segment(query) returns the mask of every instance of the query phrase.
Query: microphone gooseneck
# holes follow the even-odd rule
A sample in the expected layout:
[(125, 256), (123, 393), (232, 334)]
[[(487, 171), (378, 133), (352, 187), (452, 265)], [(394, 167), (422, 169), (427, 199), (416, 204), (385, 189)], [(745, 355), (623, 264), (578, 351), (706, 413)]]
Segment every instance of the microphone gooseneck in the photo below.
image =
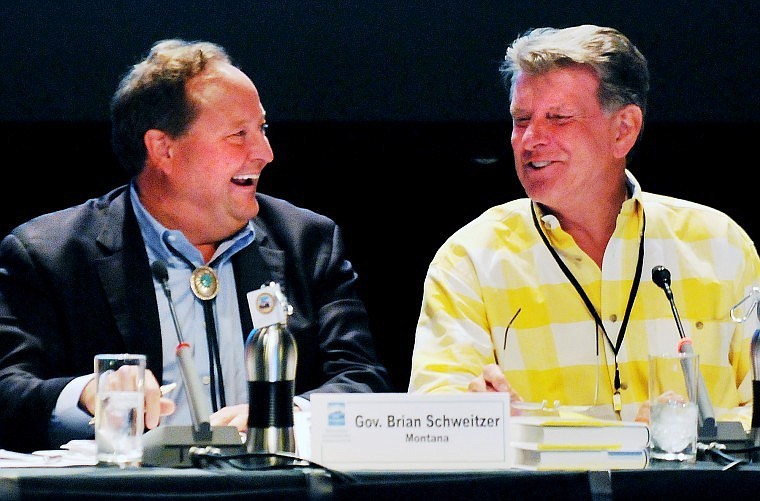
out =
[(154, 276), (161, 285), (168, 302), (169, 307), (175, 330), (179, 343), (184, 343), (183, 338), (171, 294), (171, 291), (168, 284), (168, 277), (169, 279), (168, 270), (166, 264), (163, 260), (156, 260), (151, 265), (151, 270)]
[(189, 343), (184, 342), (181, 330), (168, 283), (168, 272), (166, 264), (163, 260), (156, 260), (151, 265), (151, 270), (154, 276), (161, 285), (165, 293), (178, 340), (178, 344), (175, 351), (179, 365), (180, 373), (185, 389), (192, 421), (193, 431), (200, 437), (210, 435), (211, 431), (209, 422), (209, 418), (211, 413), (201, 388), (201, 383), (192, 356), (192, 349)]

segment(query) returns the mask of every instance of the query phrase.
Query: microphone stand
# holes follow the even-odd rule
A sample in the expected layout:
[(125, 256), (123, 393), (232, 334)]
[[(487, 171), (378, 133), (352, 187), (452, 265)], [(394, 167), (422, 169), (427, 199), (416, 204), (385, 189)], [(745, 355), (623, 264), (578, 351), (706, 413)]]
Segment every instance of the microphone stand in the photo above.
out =
[[(753, 334), (750, 347), (751, 358), (751, 362), (753, 373), (752, 389), (753, 401), (753, 410), (751, 420), (751, 429), (749, 433), (749, 445), (752, 449), (750, 453), (750, 460), (754, 463), (760, 461), (760, 329), (757, 329)], [(760, 311), (758, 311), (758, 318), (760, 318)]]
[[(719, 443), (728, 446), (733, 445), (744, 447), (748, 442), (748, 436), (740, 422), (736, 421), (716, 421), (713, 409), (701, 372), (698, 372), (697, 402), (699, 414), (698, 441), (704, 444)], [(656, 285), (663, 289), (670, 304), (681, 340), (678, 347), (680, 353), (693, 353), (693, 347), (690, 339), (686, 337), (683, 328), (675, 303), (670, 285), (670, 272), (664, 266), (655, 266), (652, 270), (652, 278)]]
[(179, 467), (192, 467), (191, 448), (198, 447), (212, 448), (231, 453), (240, 453), (243, 447), (242, 440), (237, 428), (231, 426), (211, 427), (209, 422), (210, 410), (201, 390), (200, 381), (192, 359), (191, 346), (183, 338), (168, 284), (168, 271), (164, 262), (158, 259), (151, 266), (152, 272), (161, 285), (167, 298), (178, 340), (176, 355), (179, 365), (181, 378), (184, 384), (193, 425), (171, 425), (159, 426), (143, 434), (143, 464), (150, 466)]

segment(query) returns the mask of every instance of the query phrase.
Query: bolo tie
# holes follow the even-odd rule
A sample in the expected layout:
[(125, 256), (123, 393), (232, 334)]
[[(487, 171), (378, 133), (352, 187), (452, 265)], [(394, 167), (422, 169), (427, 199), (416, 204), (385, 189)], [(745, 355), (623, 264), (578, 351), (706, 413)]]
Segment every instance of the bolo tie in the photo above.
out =
[[(209, 358), (210, 393), (213, 413), (226, 405), (218, 339), (213, 310), (213, 302), (218, 292), (218, 278), (214, 269), (207, 265), (203, 265), (194, 269), (191, 274), (190, 281), (191, 290), (200, 301), (203, 307)], [(185, 260), (188, 264), (193, 265), (189, 261)]]
[(203, 315), (206, 325), (206, 342), (208, 346), (208, 360), (209, 388), (211, 395), (211, 408), (214, 413), (228, 404), (224, 396), (224, 378), (222, 374), (222, 362), (219, 353), (219, 341), (216, 331), (216, 322), (214, 318), (214, 299), (219, 291), (219, 279), (212, 267), (205, 265), (196, 267), (193, 263), (170, 245), (167, 245), (174, 255), (181, 259), (193, 270), (190, 275), (190, 288), (196, 298), (200, 299), (203, 310)]
[(598, 340), (598, 332), (600, 328), (613, 353), (615, 366), (613, 402), (613, 407), (616, 412), (622, 411), (621, 385), (619, 368), (617, 356), (622, 344), (639, 285), (642, 271), (644, 248), (645, 215), (642, 207), (642, 221), (637, 262), (635, 274), (631, 287), (625, 313), (620, 328), (616, 344), (613, 344), (605, 328), (599, 315), (588, 296), (572, 273), (567, 267), (551, 244), (539, 225), (533, 204), (530, 205), (534, 224), (544, 243), (556, 262), (573, 286), (594, 319), (597, 330), (597, 356), (599, 351)]

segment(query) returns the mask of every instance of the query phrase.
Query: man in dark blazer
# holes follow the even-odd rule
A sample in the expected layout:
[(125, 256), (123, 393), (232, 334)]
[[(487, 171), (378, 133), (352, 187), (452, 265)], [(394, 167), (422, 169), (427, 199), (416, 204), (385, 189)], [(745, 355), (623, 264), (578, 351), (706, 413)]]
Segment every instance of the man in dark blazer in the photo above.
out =
[[(365, 308), (356, 292), (356, 273), (347, 259), (339, 228), (331, 219), (255, 191), (260, 170), (274, 158), (265, 133), (265, 116), (255, 86), (230, 60), (222, 48), (211, 43), (170, 40), (155, 44), (150, 54), (124, 77), (112, 101), (114, 151), (133, 179), (130, 184), (81, 205), (33, 219), (12, 231), (0, 245), (0, 447), (20, 451), (53, 448), (72, 438), (93, 438), (88, 422), (94, 410), (93, 355), (100, 353), (144, 353), (151, 376), (146, 384), (146, 427), (153, 428), (175, 407), (159, 395), (158, 384), (166, 381), (165, 367), (176, 367), (170, 344), (174, 332), (150, 263), (166, 255), (173, 284), (183, 283), (194, 268), (208, 265), (221, 288), (235, 286), (227, 305), (215, 304), (217, 317), (237, 308), (235, 353), (243, 372), (244, 360), (240, 347), (254, 327), (245, 294), (273, 281), (279, 284), (293, 309), (287, 324), (297, 343), (296, 402), (306, 402), (311, 392), (390, 392), (389, 375), (376, 356)], [(238, 391), (212, 416), (211, 425), (233, 425), (245, 431), (248, 404)], [(197, 315), (203, 301), (190, 297), (185, 303)], [(210, 361), (196, 355), (195, 364), (213, 374)], [(230, 351), (219, 332), (220, 351)]]

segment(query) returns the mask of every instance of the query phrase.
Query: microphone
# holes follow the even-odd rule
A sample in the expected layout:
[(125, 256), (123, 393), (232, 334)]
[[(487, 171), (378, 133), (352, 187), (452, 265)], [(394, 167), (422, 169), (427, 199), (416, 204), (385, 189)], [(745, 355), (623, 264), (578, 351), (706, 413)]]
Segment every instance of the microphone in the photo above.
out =
[(241, 451), (242, 443), (239, 432), (233, 426), (211, 427), (209, 421), (210, 415), (209, 404), (202, 389), (200, 380), (192, 356), (192, 349), (190, 344), (184, 341), (168, 283), (168, 272), (166, 264), (163, 260), (156, 260), (151, 265), (151, 270), (154, 277), (161, 285), (168, 302), (178, 341), (175, 352), (180, 368), (180, 375), (184, 385), (193, 426), (173, 425), (159, 426), (143, 434), (143, 464), (151, 466), (186, 467), (192, 466), (191, 448), (200, 446), (211, 447), (236, 453)]
[[(655, 284), (664, 290), (666, 296), (670, 304), (680, 337), (683, 341), (678, 344), (678, 351), (682, 353), (693, 353), (693, 347), (690, 339), (686, 337), (674, 299), (672, 291), (670, 287), (671, 279), (670, 273), (668, 269), (658, 264), (652, 270), (652, 278)], [(698, 406), (700, 426), (700, 434), (710, 435), (711, 436), (716, 434), (714, 413), (701, 373), (698, 373), (697, 390), (697, 397), (696, 399)], [(684, 374), (690, 379), (692, 372), (685, 369)], [(689, 395), (690, 399), (694, 400), (694, 395)], [(691, 362), (683, 360), (684, 365)], [(688, 387), (693, 387), (690, 380)]]
[[(707, 443), (715, 441), (725, 443), (731, 442), (746, 443), (747, 437), (740, 422), (716, 422), (714, 412), (701, 372), (698, 372), (697, 391), (697, 401), (699, 416), (698, 438), (699, 442)], [(681, 340), (678, 345), (678, 351), (682, 353), (694, 353), (691, 339), (685, 336), (683, 327), (673, 296), (671, 288), (671, 276), (669, 270), (663, 266), (659, 265), (652, 268), (652, 281), (663, 290), (670, 304)], [(687, 378), (691, 372), (684, 368), (684, 372)]]
[[(760, 430), (760, 329), (757, 329), (753, 334), (750, 347), (751, 363), (753, 374), (753, 409), (751, 423), (751, 428), (754, 430)], [(760, 313), (757, 314), (760, 318)], [(758, 404), (754, 405), (756, 401)]]
[(675, 303), (672, 291), (670, 286), (671, 280), (671, 276), (669, 270), (663, 266), (659, 265), (652, 268), (652, 279), (657, 286), (664, 290), (666, 296), (670, 304), (680, 337), (682, 339), (686, 337), (683, 328)]
[[(760, 329), (757, 329), (753, 334), (750, 347), (751, 362), (753, 374), (752, 388), (753, 400), (753, 407), (751, 421), (751, 426), (749, 438), (750, 445), (756, 449), (750, 453), (750, 458), (753, 463), (760, 462), (760, 450), (757, 449), (760, 447)], [(757, 316), (760, 318), (760, 311)]]

